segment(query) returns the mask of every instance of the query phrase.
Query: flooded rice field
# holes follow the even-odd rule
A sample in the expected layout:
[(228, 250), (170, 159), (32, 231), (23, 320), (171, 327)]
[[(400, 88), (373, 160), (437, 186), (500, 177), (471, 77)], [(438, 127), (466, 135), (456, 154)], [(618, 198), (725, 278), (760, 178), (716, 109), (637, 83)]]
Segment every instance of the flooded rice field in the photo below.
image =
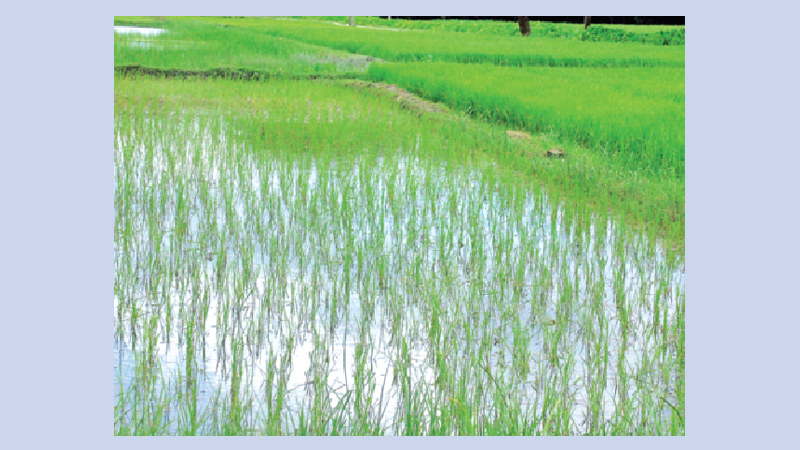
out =
[(115, 237), (114, 356), (115, 421), (133, 429), (173, 434), (669, 434), (674, 427), (683, 428), (683, 392), (685, 283), (682, 258), (585, 207), (553, 202), (539, 188), (489, 177), (480, 170), (424, 156), (419, 145), (387, 151), (363, 151), (350, 158), (253, 147), (236, 120), (174, 112), (137, 121), (115, 114)]
[(129, 26), (114, 26), (114, 33), (125, 34), (137, 34), (147, 36), (152, 36), (159, 35), (167, 30), (156, 28), (152, 28)]
[[(167, 30), (163, 29), (128, 26), (114, 26), (115, 41), (119, 41), (122, 44), (133, 49), (166, 49), (164, 41), (159, 41), (153, 38), (160, 36), (165, 36)], [(173, 44), (173, 48), (182, 48), (176, 44)]]

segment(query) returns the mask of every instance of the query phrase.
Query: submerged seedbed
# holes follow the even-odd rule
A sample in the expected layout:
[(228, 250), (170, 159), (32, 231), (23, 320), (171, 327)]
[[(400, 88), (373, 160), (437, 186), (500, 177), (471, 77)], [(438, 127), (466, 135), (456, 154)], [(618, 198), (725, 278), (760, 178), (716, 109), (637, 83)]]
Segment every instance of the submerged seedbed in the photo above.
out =
[[(171, 103), (122, 102), (148, 90), (117, 79), (120, 97), (115, 103), (115, 434), (314, 434), (318, 435), (637, 434), (681, 434), (684, 421), (684, 296), (683, 259), (587, 208), (554, 200), (529, 182), (507, 175), (488, 157), (468, 166), (428, 145), (453, 145), (459, 138), (445, 127), (427, 128), (420, 119), (380, 99), (367, 99), (328, 88), (275, 83), (251, 87), (226, 82), (226, 93), (261, 95), (258, 108), (195, 107), (191, 96), (211, 85), (162, 84), (178, 101)], [(330, 133), (363, 135), (376, 126), (394, 130), (394, 139), (352, 140), (349, 151), (335, 151)]]

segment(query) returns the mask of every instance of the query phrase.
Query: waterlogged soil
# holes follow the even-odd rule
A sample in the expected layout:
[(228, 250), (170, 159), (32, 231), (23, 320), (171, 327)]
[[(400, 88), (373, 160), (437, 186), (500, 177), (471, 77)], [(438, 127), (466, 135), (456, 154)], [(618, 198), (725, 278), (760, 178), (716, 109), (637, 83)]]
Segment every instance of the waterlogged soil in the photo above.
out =
[[(277, 409), (285, 433), (296, 432), (300, 417), (310, 418), (315, 410), (338, 415), (347, 426), (363, 419), (389, 434), (404, 434), (411, 414), (431, 423), (441, 419), (442, 408), (467, 408), (480, 421), (490, 421), (507, 401), (545, 432), (557, 416), (566, 414), (566, 428), (577, 435), (595, 431), (625, 415), (639, 422), (667, 421), (676, 410), (683, 366), (682, 317), (685, 299), (683, 260), (667, 256), (660, 246), (604, 218), (552, 203), (543, 191), (490, 181), (482, 172), (419, 157), (419, 145), (383, 155), (342, 159), (255, 152), (229, 123), (213, 128), (202, 119), (176, 116), (173, 123), (151, 120), (136, 126), (117, 123), (115, 141), (115, 393), (135, 404), (164, 404), (170, 431), (183, 426), (193, 401), (200, 416), (214, 418), (222, 405), (244, 405), (245, 420), (254, 435)], [(640, 398), (663, 399), (646, 405)], [(132, 405), (123, 414), (136, 414)]]

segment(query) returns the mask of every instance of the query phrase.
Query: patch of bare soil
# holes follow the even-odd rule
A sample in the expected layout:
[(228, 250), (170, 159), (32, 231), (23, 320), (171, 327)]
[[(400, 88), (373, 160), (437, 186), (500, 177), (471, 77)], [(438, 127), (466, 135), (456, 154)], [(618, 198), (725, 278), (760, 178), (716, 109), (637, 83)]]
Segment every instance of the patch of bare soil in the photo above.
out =
[(506, 131), (506, 135), (511, 139), (513, 139), (525, 141), (529, 141), (533, 138), (532, 137), (529, 133), (510, 130)]
[[(507, 137), (512, 140), (521, 142), (528, 150), (526, 154), (530, 156), (538, 155), (538, 153), (534, 153), (533, 150), (539, 146), (533, 142), (541, 141), (542, 137), (540, 136), (533, 136), (526, 132), (508, 130), (505, 132)], [(564, 150), (560, 148), (551, 148), (542, 154), (541, 156), (562, 158), (566, 156), (566, 154)]]

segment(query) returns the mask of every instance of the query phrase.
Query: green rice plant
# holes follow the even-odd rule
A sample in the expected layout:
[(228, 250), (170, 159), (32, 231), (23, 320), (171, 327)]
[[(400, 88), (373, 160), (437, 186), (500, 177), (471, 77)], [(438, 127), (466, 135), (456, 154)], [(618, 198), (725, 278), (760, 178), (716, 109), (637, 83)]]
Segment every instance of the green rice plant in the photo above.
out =
[(132, 33), (114, 33), (114, 65), (118, 70), (186, 75), (207, 73), (222, 76), (253, 78), (272, 76), (316, 76), (363, 72), (368, 64), (368, 60), (341, 52), (284, 38), (271, 36), (251, 28), (232, 27), (193, 21), (175, 21), (152, 24), (167, 31), (150, 37)]
[(263, 20), (236, 25), (256, 27), (271, 35), (280, 36), (359, 54), (372, 56), (395, 62), (441, 62), (486, 63), (507, 66), (551, 66), (618, 67), (653, 66), (683, 67), (685, 58), (683, 47), (666, 47), (644, 46), (632, 43), (584, 42), (577, 40), (560, 40), (532, 37), (494, 36), (453, 32), (412, 30), (400, 32), (377, 29), (344, 27), (310, 21), (272, 20)]
[(391, 98), (338, 83), (258, 82), (115, 77), (115, 285), (115, 346), (133, 362), (115, 354), (115, 434), (326, 435), (459, 435), (680, 434), (684, 431), (682, 254), (667, 255), (664, 241), (640, 233), (580, 200), (541, 189), (535, 179), (520, 176), (504, 132), (460, 118), (418, 115)]
[(685, 173), (685, 123), (684, 70), (663, 68), (585, 69), (498, 68), (486, 65), (442, 64), (428, 64), (422, 73), (415, 64), (380, 64), (371, 67), (368, 73), (373, 80), (400, 84), (431, 99), (444, 102), (456, 109), (470, 110), (491, 120), (498, 120), (513, 126), (536, 132), (551, 130), (608, 154), (621, 169), (642, 170), (682, 179)]
[(166, 18), (165, 23), (201, 22), (250, 30), (259, 34), (278, 37), (362, 55), (367, 55), (395, 62), (438, 62), (489, 63), (502, 66), (601, 67), (637, 67), (648, 66), (685, 67), (684, 47), (678, 46), (646, 46), (629, 42), (583, 42), (578, 36), (571, 39), (553, 39), (534, 37), (500, 36), (442, 31), (406, 30), (401, 32), (385, 29), (347, 27), (322, 22), (303, 20), (284, 20), (253, 18), (238, 19), (203, 17), (173, 18)]
[[(671, 239), (682, 240), (684, 217), (684, 188), (680, 170), (678, 170), (679, 181), (674, 182), (642, 173), (638, 170), (630, 171), (638, 165), (643, 165), (649, 168), (662, 164), (664, 159), (677, 163), (680, 155), (674, 151), (674, 143), (682, 138), (682, 133), (669, 131), (658, 136), (640, 138), (635, 135), (643, 130), (638, 120), (628, 121), (618, 128), (619, 110), (611, 110), (614, 121), (607, 120), (611, 125), (607, 125), (600, 130), (602, 137), (613, 139), (607, 142), (613, 145), (600, 145), (599, 151), (594, 152), (600, 157), (595, 158), (588, 154), (568, 148), (572, 156), (565, 165), (563, 160), (555, 164), (544, 161), (534, 165), (527, 161), (528, 150), (515, 154), (514, 151), (520, 146), (512, 144), (506, 147), (507, 165), (516, 167), (527, 176), (535, 175), (554, 188), (567, 189), (580, 195), (601, 195), (606, 208), (611, 208), (641, 224), (656, 223), (658, 228), (669, 228), (668, 234)], [(164, 25), (194, 29), (194, 34), (201, 37), (208, 31), (208, 44), (213, 46), (223, 53), (227, 53), (227, 32), (242, 35), (238, 38), (232, 35), (231, 42), (239, 44), (231, 49), (244, 54), (261, 51), (253, 43), (262, 33), (259, 29), (266, 23), (276, 23), (285, 24), (292, 21), (253, 19), (196, 18), (170, 18)], [(669, 104), (664, 101), (673, 101), (682, 104), (683, 99), (682, 90), (667, 98), (654, 97), (643, 89), (632, 89), (632, 83), (618, 83), (606, 76), (591, 75), (614, 86), (606, 89), (602, 83), (589, 83), (577, 79), (567, 84), (573, 92), (570, 93), (577, 102), (582, 102), (585, 95), (596, 99), (613, 90), (613, 95), (629, 91), (633, 100), (628, 99), (623, 103), (627, 110), (644, 107), (652, 111), (652, 105), (662, 107)], [(527, 117), (526, 108), (517, 108), (516, 112), (510, 112), (505, 104), (500, 104), (498, 108), (490, 108), (489, 112), (484, 110), (475, 111), (471, 103), (475, 95), (467, 92), (466, 98), (450, 99), (451, 104), (457, 104), (479, 117), (495, 120), (511, 120), (511, 123), (543, 123), (542, 117)], [(589, 144), (593, 141), (598, 141), (593, 124), (575, 124), (575, 119), (559, 120), (559, 124), (569, 123), (566, 130), (555, 128), (542, 128), (549, 140), (558, 139), (558, 135), (571, 136), (583, 135)], [(193, 72), (187, 69), (160, 69), (156, 73), (167, 75), (179, 72), (186, 76), (192, 73), (211, 75), (240, 77), (249, 76), (246, 69), (206, 69)], [(649, 151), (643, 155), (645, 162), (636, 162), (638, 151), (619, 153), (613, 153), (620, 146), (639, 146), (648, 145), (656, 151), (655, 156)], [(193, 67), (208, 55), (202, 54), (188, 63), (170, 64), (177, 67)], [(282, 58), (296, 50), (287, 40), (286, 48), (278, 52)], [(652, 213), (657, 210), (659, 217), (654, 221), (643, 217)], [(214, 96), (202, 98), (210, 107), (216, 101)], [(604, 156), (610, 153), (616, 155), (616, 163), (608, 165), (610, 159)], [(664, 150), (666, 146), (658, 147), (654, 142), (660, 142), (672, 145), (673, 149)], [(165, 98), (157, 98), (153, 104), (161, 108)], [(559, 78), (554, 79), (552, 73), (547, 82), (561, 84)], [(240, 27), (250, 28), (255, 34), (246, 34)], [(278, 75), (274, 70), (267, 68), (265, 74)], [(154, 38), (157, 39), (166, 38), (171, 33), (165, 33)], [(153, 49), (152, 53), (165, 54), (170, 52)], [(187, 57), (180, 52), (172, 52), (173, 56)], [(304, 76), (299, 68), (293, 70), (299, 76)], [(472, 90), (476, 84), (472, 83), (465, 87)], [(235, 97), (243, 101), (250, 98), (242, 96)], [(618, 137), (627, 133), (620, 144)], [(453, 146), (445, 146), (450, 150), (459, 150)], [(589, 114), (585, 109), (578, 116)], [(626, 80), (630, 78), (620, 76), (619, 80)], [(673, 90), (678, 85), (671, 81)], [(201, 20), (210, 24), (195, 23)], [(591, 89), (584, 88), (582, 84), (587, 84)], [(609, 113), (604, 110), (599, 117)], [(544, 87), (549, 91), (552, 86), (548, 85)], [(438, 87), (427, 91), (442, 90)], [(651, 117), (661, 113), (649, 113)], [(654, 81), (647, 75), (647, 81)], [(502, 96), (498, 101), (506, 101)], [(321, 118), (321, 111), (316, 113)], [(216, 21), (222, 23), (211, 25)], [(621, 162), (625, 167), (619, 168)], [(644, 82), (640, 86), (648, 86)], [(208, 52), (212, 57), (214, 52)], [(495, 114), (494, 109), (500, 110)], [(329, 115), (334, 111), (328, 111)]]
[[(585, 30), (582, 24), (555, 23), (531, 21), (531, 36), (562, 39), (566, 38), (597, 42), (634, 42), (655, 45), (685, 45), (685, 26), (658, 26), (595, 24)], [(446, 20), (410, 20), (360, 16), (355, 18), (355, 26), (369, 26), (399, 29), (412, 29), (434, 31), (456, 32), (502, 36), (518, 36), (520, 32), (517, 22), (511, 21), (448, 19)], [(327, 21), (345, 23), (349, 20), (347, 16), (297, 16), (296, 19)]]

